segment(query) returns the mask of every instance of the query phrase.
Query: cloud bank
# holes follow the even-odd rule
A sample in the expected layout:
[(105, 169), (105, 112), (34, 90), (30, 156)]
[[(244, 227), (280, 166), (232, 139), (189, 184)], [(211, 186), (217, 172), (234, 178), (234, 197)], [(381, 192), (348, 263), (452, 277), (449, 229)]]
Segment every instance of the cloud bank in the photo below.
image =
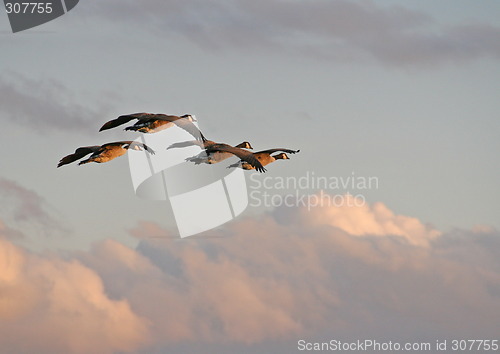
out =
[(397, 341), (431, 341), (449, 338), (496, 338), (500, 313), (500, 232), (486, 227), (441, 233), (415, 218), (398, 215), (379, 202), (362, 208), (317, 207), (308, 212), (303, 208), (279, 208), (274, 212), (255, 218), (242, 218), (225, 227), (206, 234), (206, 238), (175, 240), (172, 234), (152, 222), (141, 222), (129, 233), (140, 239), (135, 250), (111, 239), (95, 244), (91, 250), (62, 255), (38, 255), (29, 253), (6, 240), (0, 241), (0, 287), (2, 295), (0, 303), (0, 340), (11, 352), (28, 351), (36, 346), (38, 352), (103, 352), (210, 352), (217, 353), (241, 351), (287, 353), (296, 349), (299, 338), (314, 341), (336, 338), (343, 341), (367, 338)]
[(114, 0), (88, 6), (87, 11), (93, 16), (103, 16), (107, 21), (132, 23), (161, 35), (180, 35), (208, 50), (219, 51), (238, 49), (273, 51), (284, 51), (288, 54), (299, 54), (331, 60), (346, 61), (374, 59), (381, 63), (399, 66), (426, 66), (449, 62), (460, 62), (481, 58), (500, 59), (500, 27), (488, 23), (468, 22), (458, 25), (442, 26), (438, 20), (426, 14), (397, 5), (381, 5), (371, 1), (349, 1), (345, 0), (327, 1), (288, 1), (284, 0), (232, 1), (220, 0), (207, 3), (200, 0), (187, 2), (148, 0), (140, 2)]

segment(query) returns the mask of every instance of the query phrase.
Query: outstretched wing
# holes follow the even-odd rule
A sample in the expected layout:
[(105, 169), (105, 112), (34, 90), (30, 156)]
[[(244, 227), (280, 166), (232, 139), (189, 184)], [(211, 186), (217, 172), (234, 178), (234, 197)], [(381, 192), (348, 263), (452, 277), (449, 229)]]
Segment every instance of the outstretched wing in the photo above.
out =
[(73, 162), (82, 158), (91, 153), (93, 153), (99, 151), (100, 147), (101, 146), (90, 146), (86, 147), (80, 147), (74, 151), (76, 152), (74, 153), (66, 156), (62, 158), (59, 162), (57, 166), (58, 168), (62, 166)]
[(221, 151), (230, 153), (238, 157), (242, 160), (246, 161), (254, 167), (258, 171), (262, 173), (266, 171), (266, 170), (262, 165), (260, 161), (250, 152), (242, 149), (225, 144), (214, 144), (216, 145), (209, 146), (206, 150), (207, 154), (217, 151)]
[(155, 154), (155, 151), (151, 148), (145, 144), (143, 143), (136, 142), (134, 141), (129, 145), (129, 149), (131, 147), (138, 146), (145, 150), (151, 154)]
[(280, 148), (276, 148), (274, 149), (270, 149), (257, 152), (253, 153), (256, 154), (271, 154), (275, 152), (281, 151), (282, 152), (293, 154), (300, 152), (300, 150), (293, 150)]
[(203, 141), (203, 142), (207, 140), (200, 131), (190, 120), (185, 117), (181, 117), (173, 115), (158, 114), (146, 113), (133, 113), (135, 114), (123, 115), (113, 120), (109, 121), (102, 126), (99, 131), (107, 130), (126, 123), (133, 119), (144, 120), (160, 120), (172, 122), (189, 133), (198, 140)]
[(206, 147), (207, 146), (206, 143), (204, 144), (201, 142), (196, 140), (192, 140), (190, 141), (178, 142), (170, 145), (167, 149), (188, 147), (193, 146), (198, 146), (202, 148)]
[(149, 115), (150, 116), (154, 114), (146, 113), (133, 113), (135, 114), (122, 115), (115, 119), (109, 121), (104, 124), (99, 130), (100, 131), (106, 130), (119, 126), (128, 122), (134, 119), (148, 119)]
[(204, 142), (207, 141), (207, 140), (199, 129), (189, 120), (187, 118), (177, 117), (178, 119), (173, 120), (172, 122), (190, 134), (197, 140)]
[(151, 119), (163, 120), (171, 122), (175, 124), (182, 129), (186, 131), (190, 134), (196, 139), (203, 142), (208, 141), (201, 132), (192, 122), (188, 117), (193, 117), (189, 115), (182, 116), (178, 116), (161, 114), (155, 114), (151, 115)]

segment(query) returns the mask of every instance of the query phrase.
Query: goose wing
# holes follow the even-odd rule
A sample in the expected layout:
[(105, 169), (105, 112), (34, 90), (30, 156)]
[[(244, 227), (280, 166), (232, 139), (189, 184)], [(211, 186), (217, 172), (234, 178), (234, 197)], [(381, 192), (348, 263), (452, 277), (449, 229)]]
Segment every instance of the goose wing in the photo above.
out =
[(113, 146), (121, 146), (128, 149), (132, 148), (137, 146), (143, 149), (152, 154), (155, 154), (154, 150), (145, 144), (134, 141), (117, 141), (119, 142), (114, 142), (105, 144), (100, 147), (101, 150), (103, 150)]
[(175, 124), (186, 131), (198, 140), (203, 141), (203, 142), (207, 140), (203, 135), (199, 129), (189, 120), (184, 116), (178, 117), (180, 116), (162, 114), (144, 113), (135, 113), (133, 114), (123, 115), (113, 120), (109, 121), (102, 126), (99, 131), (110, 129), (115, 127), (126, 123), (133, 119), (144, 120), (161, 120), (171, 122)]
[(191, 141), (178, 142), (170, 145), (167, 149), (178, 148), (193, 146), (198, 146), (202, 148), (205, 148), (209, 146), (209, 145), (216, 144), (213, 142), (208, 140), (203, 143), (199, 141), (195, 140), (191, 140)]
[(260, 161), (250, 152), (242, 149), (225, 144), (216, 144), (209, 146), (206, 150), (207, 154), (217, 151), (221, 151), (230, 153), (238, 157), (242, 160), (247, 161), (251, 165), (258, 171), (262, 173), (266, 171), (266, 169), (262, 165)]
[(84, 157), (88, 155), (89, 154), (97, 152), (100, 150), (100, 146), (89, 146), (87, 147), (80, 147), (76, 149), (74, 153), (61, 158), (57, 166), (58, 168), (64, 165), (71, 163)]
[(155, 155), (155, 151), (151, 148), (145, 144), (143, 143), (136, 142), (134, 141), (129, 145), (129, 149), (131, 147), (138, 146), (151, 154)]
[(163, 118), (159, 118), (157, 119), (168, 120), (172, 122), (178, 126), (180, 128), (186, 131), (190, 134), (197, 140), (204, 142), (207, 141), (207, 140), (200, 130), (194, 125), (191, 121), (184, 117), (170, 116), (165, 116), (169, 118), (167, 118), (161, 119)]
[(104, 124), (99, 130), (100, 131), (106, 130), (119, 126), (128, 122), (134, 119), (144, 120), (149, 119), (150, 116), (154, 116), (154, 114), (146, 113), (133, 113), (135, 114), (122, 115), (115, 119), (109, 121)]
[(300, 152), (300, 150), (295, 150), (280, 148), (273, 148), (275, 149), (262, 150), (264, 151), (255, 152), (255, 154), (271, 154), (275, 152), (281, 151), (282, 152), (293, 154)]

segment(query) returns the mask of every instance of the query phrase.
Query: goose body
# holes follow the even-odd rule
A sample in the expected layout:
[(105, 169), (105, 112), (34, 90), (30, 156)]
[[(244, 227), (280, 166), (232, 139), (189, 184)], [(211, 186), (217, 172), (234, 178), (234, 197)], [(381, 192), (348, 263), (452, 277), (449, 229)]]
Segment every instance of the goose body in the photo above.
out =
[[(240, 158), (240, 160), (247, 162), (250, 165), (256, 170), (262, 173), (266, 171), (266, 170), (258, 159), (249, 151), (238, 147), (234, 147), (227, 144), (219, 143), (211, 145), (205, 149), (206, 154), (209, 161), (214, 161), (212, 157), (214, 153), (220, 152), (227, 153), (234, 155)], [(214, 162), (206, 162), (209, 163), (216, 163)]]
[[(209, 153), (205, 151), (210, 147), (219, 144), (207, 139), (205, 142), (194, 141), (190, 141), (175, 143), (169, 146), (167, 149), (183, 147), (192, 146), (198, 146), (206, 150), (203, 151), (197, 155), (186, 159), (188, 161), (196, 163), (194, 164), (199, 164), (203, 163), (210, 164), (218, 163), (231, 157), (232, 155), (231, 153), (224, 151), (213, 151)], [(236, 148), (247, 149), (254, 149), (249, 142), (245, 141), (235, 146)]]
[[(294, 154), (300, 152), (300, 150), (293, 150), (287, 149), (278, 148), (274, 149), (270, 149), (257, 152), (251, 154), (260, 162), (263, 167), (279, 159), (290, 159), (286, 153)], [(246, 170), (251, 170), (256, 168), (253, 165), (242, 159), (240, 162), (231, 165), (228, 167), (240, 167)], [(276, 155), (270, 155), (278, 151), (282, 152)]]
[(187, 114), (182, 116), (146, 113), (135, 113), (133, 114), (123, 115), (107, 122), (101, 127), (99, 131), (108, 130), (126, 123), (132, 120), (136, 119), (137, 121), (134, 125), (126, 127), (125, 130), (138, 131), (144, 133), (154, 133), (166, 129), (175, 125), (185, 130), (198, 140), (205, 141), (206, 139), (198, 128), (192, 123), (197, 120), (191, 115)]
[(152, 154), (154, 154), (153, 150), (145, 144), (132, 141), (120, 141), (105, 144), (100, 146), (89, 146), (77, 148), (74, 153), (63, 157), (59, 162), (57, 166), (58, 167), (71, 163), (84, 157), (90, 154), (92, 154), (88, 159), (80, 161), (79, 164), (80, 165), (92, 162), (101, 163), (105, 163), (125, 154), (128, 149), (141, 150), (145, 150)]

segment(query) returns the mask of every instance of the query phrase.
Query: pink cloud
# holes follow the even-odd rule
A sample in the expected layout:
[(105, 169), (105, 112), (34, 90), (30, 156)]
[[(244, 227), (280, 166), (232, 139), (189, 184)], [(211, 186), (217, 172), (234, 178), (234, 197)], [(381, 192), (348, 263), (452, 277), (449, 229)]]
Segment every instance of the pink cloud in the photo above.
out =
[(334, 226), (352, 235), (360, 236), (367, 235), (383, 236), (388, 235), (400, 236), (409, 242), (416, 245), (428, 245), (429, 241), (439, 236), (442, 233), (428, 225), (426, 225), (416, 218), (402, 215), (397, 215), (382, 203), (378, 202), (371, 205), (362, 199), (349, 195), (344, 195), (342, 201), (338, 206), (331, 206), (327, 204), (323, 207), (314, 208), (310, 211), (304, 208), (298, 211), (291, 209), (286, 211), (294, 213), (294, 220), (299, 220), (299, 223), (305, 223), (308, 225), (329, 225)]
[(0, 302), (0, 341), (5, 352), (31, 352), (88, 353), (92, 352), (111, 353), (118, 351), (130, 352), (148, 340), (148, 321), (136, 315), (132, 310), (127, 300), (114, 300), (109, 298), (99, 275), (75, 259), (68, 261), (56, 256), (38, 256), (27, 252), (5, 240), (0, 239), (0, 287), (2, 295)]
[(171, 234), (152, 222), (142, 222), (131, 232), (140, 239), (136, 250), (109, 239), (96, 244), (88, 251), (80, 251), (64, 256), (31, 254), (5, 240), (0, 242), (0, 290), (7, 296), (0, 297), (0, 339), (11, 352), (28, 351), (38, 347), (47, 352), (125, 351), (146, 352), (169, 352), (182, 347), (186, 353), (210, 347), (212, 352), (233, 352), (241, 346), (253, 351), (289, 352), (298, 338), (350, 339), (367, 337), (394, 340), (476, 337), (493, 338), (497, 333), (500, 302), (500, 265), (497, 254), (500, 249), (500, 235), (494, 230), (481, 227), (480, 232), (458, 231), (444, 234), (426, 226), (417, 219), (396, 214), (380, 202), (357, 209), (328, 207), (313, 209), (309, 212), (304, 208), (283, 208), (258, 217), (242, 218), (210, 234), (226, 237), (207, 239), (172, 239)]

